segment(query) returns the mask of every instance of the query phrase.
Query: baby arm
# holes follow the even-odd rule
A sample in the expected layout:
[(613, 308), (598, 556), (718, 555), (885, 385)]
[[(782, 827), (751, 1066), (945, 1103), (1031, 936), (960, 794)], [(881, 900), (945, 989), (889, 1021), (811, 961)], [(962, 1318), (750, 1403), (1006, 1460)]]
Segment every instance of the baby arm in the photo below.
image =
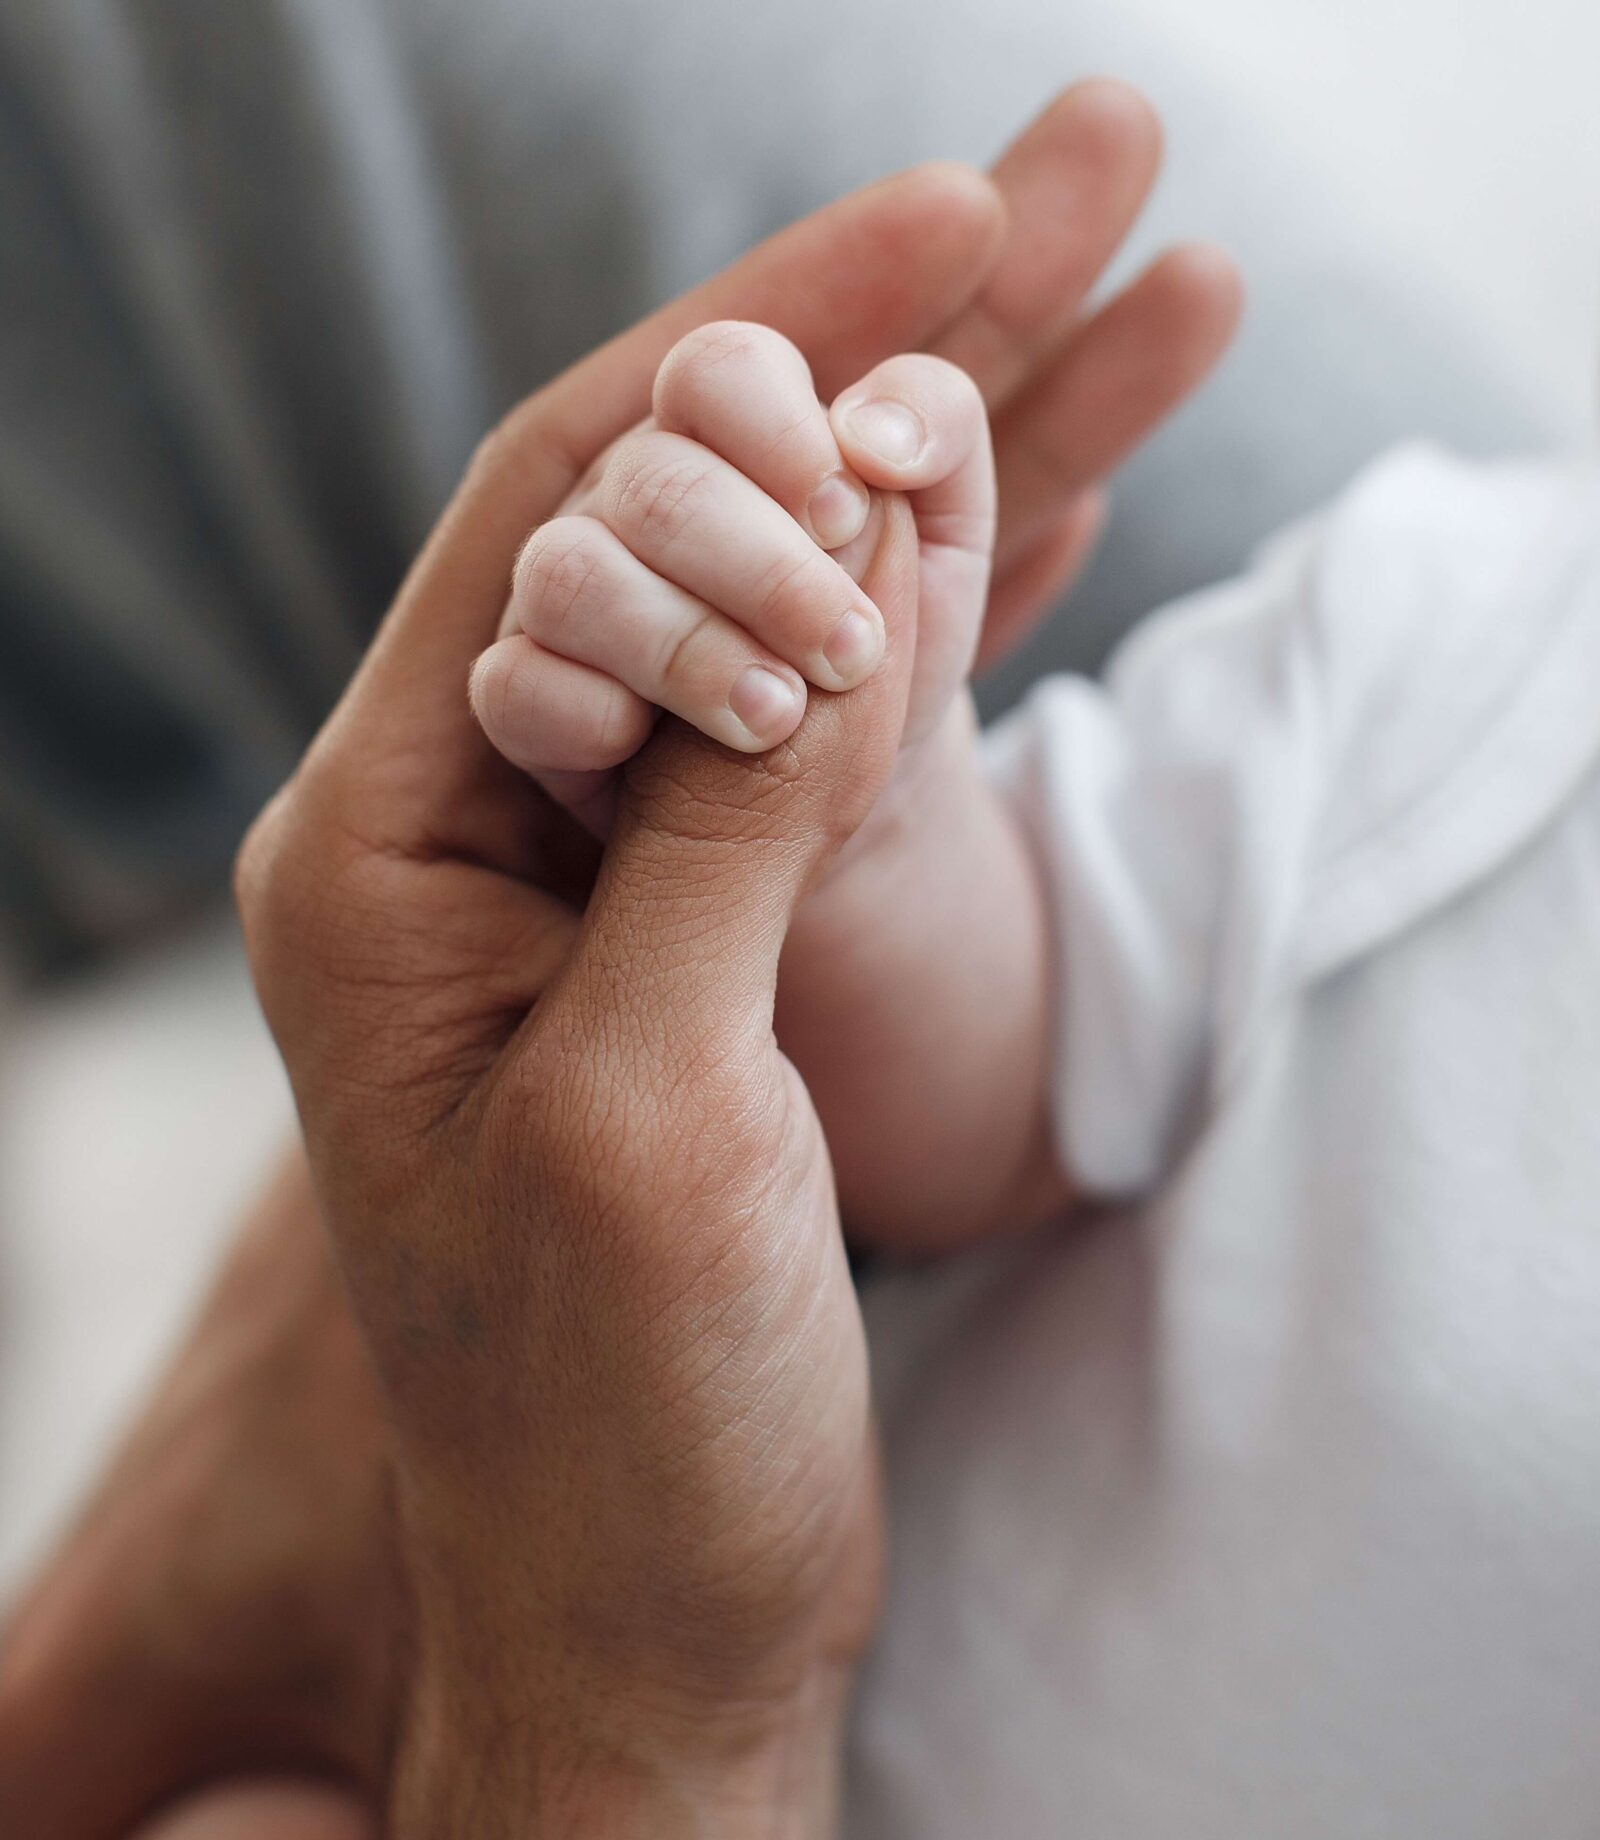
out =
[(519, 560), (501, 637), (473, 671), (473, 704), (491, 741), (600, 835), (608, 828), (622, 768), (665, 708), (728, 746), (754, 754), (782, 744), (798, 725), (811, 692), (844, 693), (869, 676), (883, 657), (883, 621), (857, 584), (878, 542), (871, 491), (905, 493), (918, 525), (917, 648), (900, 760), (886, 796), (800, 910), (784, 954), (776, 1023), (780, 1041), (807, 1081), (830, 1141), (846, 1220), (862, 1240), (907, 1250), (947, 1246), (1045, 1212), (1066, 1200), (1046, 1124), (1047, 965), (1042, 897), (1015, 822), (984, 781), (966, 681), (984, 612), (995, 521), (995, 484), (984, 405), (971, 381), (946, 362), (917, 354), (889, 360), (824, 408), (798, 351), (777, 333), (744, 324), (702, 327), (669, 353), (656, 380), (653, 421), (616, 444), (560, 516), (534, 534)]

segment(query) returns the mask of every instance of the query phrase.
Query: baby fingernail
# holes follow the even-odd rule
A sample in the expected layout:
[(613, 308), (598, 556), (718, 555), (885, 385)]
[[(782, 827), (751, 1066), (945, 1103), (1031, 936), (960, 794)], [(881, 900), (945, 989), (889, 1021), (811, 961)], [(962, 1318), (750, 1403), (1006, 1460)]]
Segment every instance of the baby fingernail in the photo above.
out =
[(881, 618), (874, 609), (871, 613), (855, 610), (846, 613), (836, 626), (823, 647), (824, 658), (839, 681), (839, 688), (848, 689), (863, 681), (878, 665), (884, 653), (884, 633)]
[(842, 473), (835, 473), (823, 481), (813, 494), (807, 506), (807, 514), (817, 542), (825, 549), (831, 550), (853, 540), (865, 526), (870, 506), (869, 496), (864, 486)]
[(753, 741), (763, 747), (771, 745), (791, 731), (798, 718), (803, 692), (794, 682), (764, 667), (751, 665), (736, 680), (728, 694), (728, 707)]
[(881, 460), (890, 465), (905, 466), (915, 461), (925, 445), (926, 435), (921, 419), (905, 405), (888, 399), (879, 399), (862, 404), (848, 411), (847, 422), (852, 435)]

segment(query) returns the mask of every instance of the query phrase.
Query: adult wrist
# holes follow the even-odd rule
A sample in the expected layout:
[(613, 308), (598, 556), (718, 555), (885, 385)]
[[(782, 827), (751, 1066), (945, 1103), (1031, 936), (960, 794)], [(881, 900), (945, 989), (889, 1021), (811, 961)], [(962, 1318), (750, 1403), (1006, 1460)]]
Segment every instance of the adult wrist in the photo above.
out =
[(852, 1677), (850, 1668), (831, 1664), (819, 1668), (783, 1705), (644, 1707), (633, 1696), (543, 1693), (536, 1702), (512, 1708), (487, 1704), (481, 1682), (452, 1692), (437, 1681), (419, 1683), (400, 1750), (388, 1832), (400, 1840), (566, 1840), (567, 1835), (592, 1840), (821, 1840), (836, 1833), (843, 1723)]

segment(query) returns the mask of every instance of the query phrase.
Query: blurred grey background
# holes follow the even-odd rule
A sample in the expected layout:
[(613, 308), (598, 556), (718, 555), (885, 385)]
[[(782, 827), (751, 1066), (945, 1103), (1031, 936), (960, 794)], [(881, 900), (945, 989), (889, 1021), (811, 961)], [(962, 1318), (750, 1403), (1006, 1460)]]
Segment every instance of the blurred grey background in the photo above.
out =
[(1589, 441), (1600, 335), (1600, 17), (1589, 0), (1340, 0), (1114, 0), (1073, 8), (1031, 0), (815, 0), (794, 9), (709, 0), (538, 9), (521, 0), (10, 0), (0, 15), (0, 963), (12, 988), (0, 1065), (0, 1589), (58, 1516), (137, 1393), (291, 1114), (218, 896), (238, 830), (290, 766), (347, 672), (481, 428), (517, 395), (787, 219), (881, 172), (930, 155), (986, 160), (1064, 82), (1109, 70), (1145, 86), (1170, 122), (1169, 172), (1119, 274), (1174, 237), (1214, 236), (1240, 256), (1253, 296), (1244, 335), (1221, 377), (1121, 479), (1107, 542), (1067, 610), (984, 694), (993, 709), (1041, 668), (1091, 668), (1139, 613), (1237, 567), (1260, 536), (1320, 501), (1385, 444), (1419, 434), (1482, 453)]

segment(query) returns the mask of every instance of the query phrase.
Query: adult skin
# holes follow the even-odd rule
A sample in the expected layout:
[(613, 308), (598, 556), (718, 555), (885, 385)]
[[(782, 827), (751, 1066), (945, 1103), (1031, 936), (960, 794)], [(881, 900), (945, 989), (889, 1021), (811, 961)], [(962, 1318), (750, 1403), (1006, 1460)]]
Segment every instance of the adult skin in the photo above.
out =
[[(958, 168), (923, 169), (822, 212), (633, 332), (525, 404), (487, 444), (351, 692), (246, 864), (264, 993), (295, 1077), (333, 1237), (339, 1241), (397, 1426), (406, 1572), (416, 1596), (417, 1669), (395, 1665), (396, 1577), (377, 1389), (340, 1298), (302, 1172), (290, 1170), (236, 1260), (126, 1457), (15, 1625), (0, 1682), (0, 1826), (42, 1837), (118, 1833), (189, 1786), (246, 1770), (316, 1770), (380, 1796), (400, 1733), (399, 1820), (493, 1833), (494, 1795), (551, 1826), (614, 1815), (620, 1832), (708, 1809), (731, 1830), (780, 1803), (825, 1825), (837, 1711), (852, 1659), (871, 1626), (878, 1556), (854, 1300), (838, 1262), (823, 1155), (802, 1096), (774, 1056), (768, 1019), (786, 906), (837, 836), (804, 789), (826, 784), (893, 729), (892, 671), (807, 730), (806, 779), (728, 778), (732, 763), (671, 734), (641, 773), (585, 949), (568, 963), (581, 891), (530, 838), (528, 789), (497, 768), (466, 720), (466, 663), (494, 629), (511, 557), (589, 462), (646, 408), (650, 375), (685, 328), (715, 316), (766, 320), (811, 355), (825, 393), (892, 350), (941, 349), (978, 376), (996, 413), (1005, 517), (990, 644), (1025, 626), (1081, 562), (1098, 513), (1094, 486), (1209, 368), (1232, 328), (1236, 286), (1210, 252), (1179, 252), (1085, 319), (1081, 302), (1145, 196), (1157, 160), (1155, 123), (1138, 99), (1113, 84), (1084, 85), (1050, 109), (999, 164), (993, 186)], [(704, 1478), (737, 1472), (723, 1458), (760, 1394), (771, 1453), (800, 1448), (808, 1491), (761, 1487), (759, 1509)], [(360, 1803), (272, 1811), (254, 1830), (238, 1795), (177, 1814), (187, 1833), (359, 1831)], [(728, 858), (755, 799), (790, 801), (767, 840)], [(704, 989), (695, 959), (664, 961), (677, 914), (722, 969)], [(684, 1376), (723, 1322), (728, 1357), (715, 1383)], [(583, 1265), (596, 1241), (632, 1248), (622, 1265)], [(629, 1514), (618, 1514), (617, 1475), (647, 1478)], [(702, 1518), (664, 1525), (663, 1500), (697, 1502)], [(684, 1148), (704, 1139), (718, 1148), (715, 1182)], [(685, 884), (645, 915), (629, 891)], [(603, 1513), (589, 1467), (612, 1457)], [(656, 1444), (628, 1412), (654, 1400)], [(621, 1062), (596, 1060), (635, 1017)], [(628, 1146), (656, 1141), (662, 1152), (641, 1172)], [(627, 1122), (602, 1152), (594, 1119)]]

